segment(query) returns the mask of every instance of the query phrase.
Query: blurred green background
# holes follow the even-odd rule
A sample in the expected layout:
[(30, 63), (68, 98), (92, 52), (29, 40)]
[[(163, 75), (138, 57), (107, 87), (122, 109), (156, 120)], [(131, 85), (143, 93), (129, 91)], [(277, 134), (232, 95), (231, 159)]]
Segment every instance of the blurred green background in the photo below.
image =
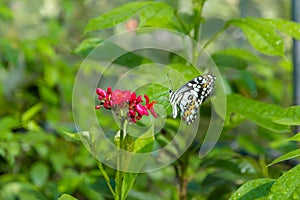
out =
[[(0, 169), (0, 199), (8, 200), (21, 199), (56, 199), (64, 193), (70, 194), (79, 199), (113, 199), (93, 157), (88, 153), (81, 143), (71, 140), (63, 131), (76, 132), (72, 117), (72, 88), (76, 73), (84, 57), (73, 52), (85, 38), (97, 36), (102, 40), (126, 28), (124, 22), (112, 28), (86, 34), (82, 33), (89, 19), (131, 1), (84, 0), (80, 1), (62, 0), (22, 0), (16, 1), (0, 0)], [(218, 145), (206, 159), (200, 160), (196, 154), (188, 157), (190, 165), (188, 169), (189, 181), (188, 186), (190, 199), (226, 199), (243, 183), (252, 178), (276, 176), (295, 164), (288, 162), (274, 167), (269, 171), (263, 171), (261, 167), (265, 161), (265, 156), (269, 162), (275, 157), (296, 147), (295, 143), (282, 143), (283, 139), (292, 134), (281, 134), (259, 127), (247, 120), (237, 127), (232, 123), (225, 128)], [(283, 35), (285, 41), (285, 58), (259, 55), (262, 60), (251, 68), (246, 70), (233, 70), (225, 67), (221, 72), (227, 81), (229, 90), (270, 103), (286, 106), (292, 105), (292, 74), (291, 53), (292, 39)], [(290, 0), (207, 0), (203, 12), (206, 22), (202, 28), (201, 38), (200, 42), (208, 40), (228, 19), (248, 16), (268, 18), (279, 18), (290, 19)], [(176, 164), (155, 172), (139, 175), (128, 199), (176, 199)], [(245, 39), (240, 31), (233, 27), (223, 32), (207, 50), (212, 53), (227, 48), (240, 48), (253, 52), (254, 50)], [(181, 0), (165, 0), (169, 5), (182, 11), (190, 9), (191, 1)], [(239, 123), (239, 116), (234, 116)]]

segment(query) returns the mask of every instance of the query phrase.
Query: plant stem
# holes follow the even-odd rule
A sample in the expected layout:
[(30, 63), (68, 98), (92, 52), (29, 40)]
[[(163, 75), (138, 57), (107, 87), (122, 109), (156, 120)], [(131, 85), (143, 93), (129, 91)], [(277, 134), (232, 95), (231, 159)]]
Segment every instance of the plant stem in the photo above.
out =
[(119, 153), (118, 163), (117, 172), (116, 176), (118, 181), (118, 195), (116, 195), (117, 199), (116, 197), (117, 200), (122, 200), (123, 193), (122, 189), (123, 187), (124, 175), (123, 168), (124, 160), (124, 156), (121, 151), (124, 149), (124, 139), (126, 135), (126, 130), (128, 122), (127, 120), (123, 119), (122, 118), (121, 123), (120, 138), (119, 147), (120, 155)]
[(216, 37), (228, 27), (226, 26), (223, 27), (223, 28), (216, 33), (203, 45), (203, 49), (204, 49), (214, 40), (215, 40)]
[(109, 189), (115, 198), (115, 193), (110, 183), (110, 181), (109, 177), (104, 168), (101, 162), (99, 160), (97, 163), (100, 170), (101, 171), (104, 178), (109, 188)]
[[(194, 0), (193, 2), (194, 14), (193, 15), (194, 19), (194, 32), (193, 39), (197, 42), (199, 41), (199, 37), (202, 20), (202, 12), (204, 4), (206, 0)], [(193, 45), (193, 64), (195, 65), (197, 61), (198, 55), (197, 50), (197, 46), (194, 42)]]
[(186, 173), (187, 171), (189, 154), (184, 154), (183, 157), (178, 160), (176, 165), (174, 165), (176, 177), (177, 179), (177, 187), (178, 199), (181, 200), (187, 200), (187, 194), (188, 178)]

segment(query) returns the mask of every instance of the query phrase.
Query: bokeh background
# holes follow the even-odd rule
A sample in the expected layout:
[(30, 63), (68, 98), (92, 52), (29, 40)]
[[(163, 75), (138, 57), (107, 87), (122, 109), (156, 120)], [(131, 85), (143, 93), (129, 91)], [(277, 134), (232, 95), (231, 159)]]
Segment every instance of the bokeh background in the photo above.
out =
[[(79, 199), (113, 199), (97, 166), (96, 160), (89, 154), (80, 141), (75, 141), (63, 132), (76, 132), (72, 112), (72, 90), (76, 73), (85, 55), (76, 50), (85, 38), (94, 37), (105, 39), (118, 32), (130, 29), (134, 22), (122, 23), (112, 28), (83, 34), (85, 27), (91, 18), (131, 1), (102, 0), (98, 1), (90, 0), (75, 1), (67, 0), (21, 0), (17, 1), (1, 0), (0, 5), (0, 166), (0, 199), (8, 200), (19, 199), (56, 199), (64, 193), (70, 194)], [(247, 120), (237, 127), (232, 124), (226, 126), (217, 146), (211, 154), (202, 161), (197, 155), (189, 156), (188, 185), (190, 199), (227, 199), (245, 181), (263, 176), (277, 176), (283, 171), (294, 165), (292, 161), (275, 166), (269, 172), (260, 170), (266, 158), (270, 161), (277, 156), (297, 147), (295, 143), (282, 143), (283, 139), (290, 135), (275, 133), (260, 127)], [(260, 54), (248, 43), (241, 30), (231, 26), (217, 38), (206, 50), (210, 53), (227, 48), (242, 48), (259, 56), (263, 61), (250, 68), (239, 70), (225, 67), (221, 72), (228, 84), (227, 89), (261, 101), (280, 105), (285, 107), (292, 105), (292, 68), (291, 55), (292, 39), (284, 34), (285, 46), (285, 57), (273, 57)], [(200, 43), (206, 41), (230, 19), (249, 16), (254, 17), (291, 19), (291, 2), (287, 0), (207, 0), (203, 12), (206, 23), (202, 26)], [(177, 163), (158, 171), (139, 175), (127, 199), (176, 199), (176, 175), (178, 168)], [(165, 2), (183, 12), (190, 12), (192, 1), (180, 0), (165, 0)]]

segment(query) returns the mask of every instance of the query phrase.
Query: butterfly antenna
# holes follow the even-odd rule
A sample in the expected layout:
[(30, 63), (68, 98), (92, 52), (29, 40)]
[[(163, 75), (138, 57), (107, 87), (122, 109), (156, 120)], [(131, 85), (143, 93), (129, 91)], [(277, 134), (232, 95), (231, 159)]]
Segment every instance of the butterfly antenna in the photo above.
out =
[(173, 85), (169, 75), (169, 71), (167, 74), (167, 75), (170, 82), (171, 88), (173, 91)]

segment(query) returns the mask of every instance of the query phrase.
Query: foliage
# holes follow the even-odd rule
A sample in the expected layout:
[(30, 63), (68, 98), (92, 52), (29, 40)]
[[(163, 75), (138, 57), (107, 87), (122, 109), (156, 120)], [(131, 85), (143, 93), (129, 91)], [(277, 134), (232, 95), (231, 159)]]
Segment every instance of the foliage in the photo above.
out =
[[(4, 1), (0, 3), (0, 53), (0, 98), (0, 199), (113, 199), (121, 189), (123, 193), (120, 199), (160, 199), (299, 199), (299, 134), (293, 136), (293, 128), (300, 124), (300, 106), (292, 106), (291, 55), (291, 38), (300, 40), (300, 25), (285, 19), (257, 17), (241, 17), (229, 12), (223, 12), (212, 18), (209, 13), (219, 9), (231, 10), (239, 7), (227, 1), (197, 0), (187, 3), (185, 7), (181, 7), (180, 1), (142, 1), (125, 3), (121, 6), (112, 2), (104, 1), (95, 5), (89, 5), (83, 2), (61, 1), (61, 5), (50, 4), (57, 8), (58, 12), (49, 10), (48, 0), (37, 4), (32, 9), (40, 8), (40, 12), (27, 11), (37, 24), (33, 31), (27, 20), (17, 8), (22, 7), (29, 9), (32, 1), (12, 2)], [(197, 154), (201, 138), (200, 134), (189, 149), (172, 165), (158, 171), (146, 174), (122, 173), (103, 165), (92, 157), (81, 143), (73, 125), (71, 107), (72, 88), (76, 72), (81, 60), (80, 56), (85, 56), (112, 34), (127, 30), (126, 26), (131, 20), (138, 21), (138, 28), (149, 27), (165, 28), (183, 33), (203, 44), (203, 48), (211, 54), (223, 77), (227, 94), (227, 111), (224, 128), (219, 142), (209, 155), (200, 159)], [(149, 141), (127, 139), (127, 148), (133, 143), (136, 151), (147, 152), (157, 145), (165, 145), (173, 138), (180, 121), (168, 119), (163, 130)], [(141, 64), (154, 62), (149, 58), (131, 51), (113, 62), (126, 68), (132, 68)], [(194, 70), (186, 67), (186, 62), (176, 55), (168, 52), (168, 65), (187, 78), (198, 76)], [(157, 99), (167, 89), (156, 85), (147, 88), (150, 99)], [(201, 116), (204, 126), (209, 118), (209, 103), (201, 108)], [(106, 43), (107, 47), (117, 52), (123, 49), (112, 43)], [(256, 10), (263, 14), (266, 6), (260, 2), (261, 10)], [(100, 11), (105, 13), (97, 16), (100, 8), (113, 8)], [(192, 49), (197, 57), (203, 53)], [(171, 117), (171, 110), (167, 108), (167, 114)], [(239, 1), (240, 4), (250, 4), (246, 1)], [(277, 1), (283, 5), (286, 1)], [(86, 36), (82, 40), (83, 30)], [(272, 1), (269, 6), (276, 6)], [(76, 55), (69, 54), (72, 50)]]

